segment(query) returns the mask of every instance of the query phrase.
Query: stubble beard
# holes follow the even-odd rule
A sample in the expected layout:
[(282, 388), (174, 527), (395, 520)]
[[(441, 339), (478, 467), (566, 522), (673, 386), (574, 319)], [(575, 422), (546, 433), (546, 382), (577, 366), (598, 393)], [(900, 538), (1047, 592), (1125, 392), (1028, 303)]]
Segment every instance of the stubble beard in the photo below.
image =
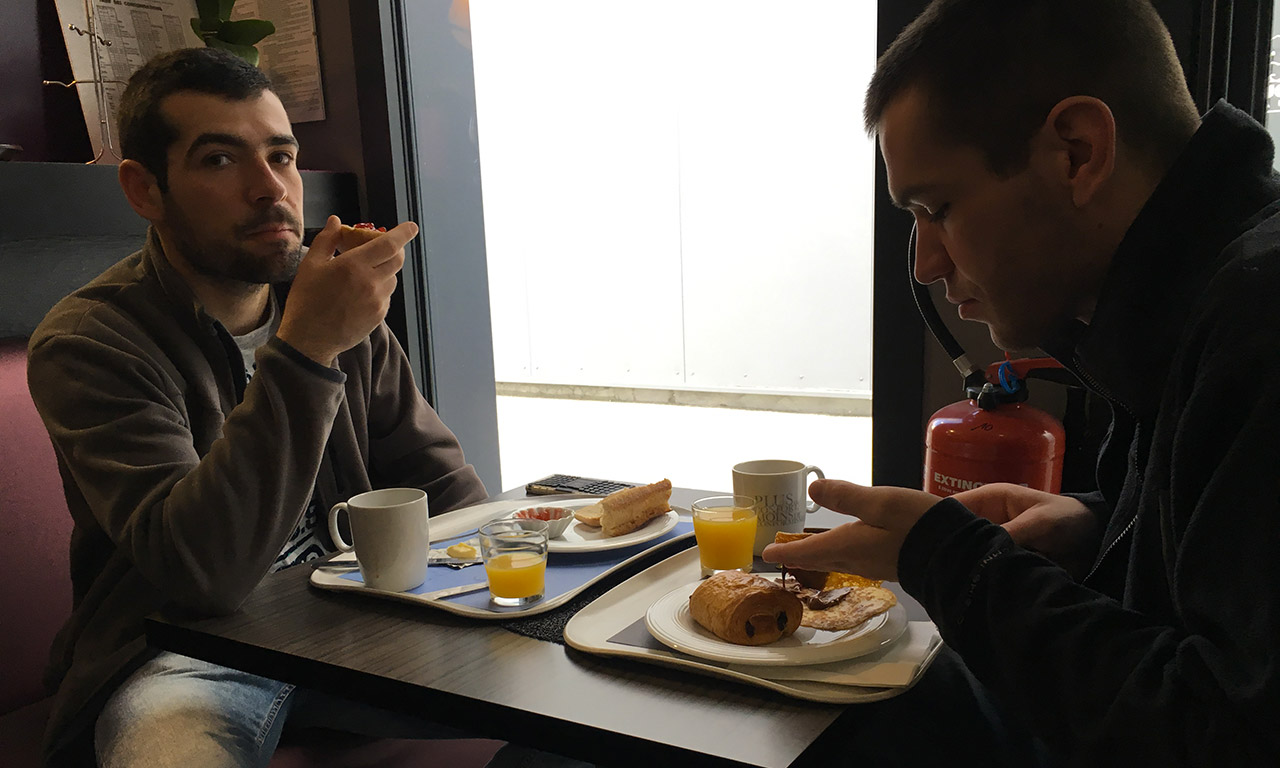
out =
[(1021, 335), (1011, 335), (988, 324), (988, 331), (993, 344), (1002, 351), (1014, 355), (1018, 355), (1038, 349), (1038, 342), (1033, 342)]
[[(249, 291), (261, 285), (288, 282), (295, 277), (303, 253), (301, 242), (295, 243), (280, 241), (260, 244), (261, 250), (254, 252), (231, 241), (213, 240), (201, 240), (190, 221), (177, 205), (169, 205), (167, 211), (167, 223), (180, 253), (197, 274), (230, 287)], [(295, 216), (285, 208), (277, 206), (265, 210), (235, 228), (235, 237), (245, 237), (251, 229), (273, 223), (282, 223), (291, 226), (295, 232), (301, 232), (301, 228)]]
[(1029, 353), (1041, 349), (1043, 344), (1062, 329), (1065, 318), (1059, 318), (1056, 314), (1048, 316), (1030, 311), (1025, 307), (1020, 307), (1012, 315), (1007, 307), (997, 320), (985, 323), (993, 343), (1000, 349), (1011, 354)]

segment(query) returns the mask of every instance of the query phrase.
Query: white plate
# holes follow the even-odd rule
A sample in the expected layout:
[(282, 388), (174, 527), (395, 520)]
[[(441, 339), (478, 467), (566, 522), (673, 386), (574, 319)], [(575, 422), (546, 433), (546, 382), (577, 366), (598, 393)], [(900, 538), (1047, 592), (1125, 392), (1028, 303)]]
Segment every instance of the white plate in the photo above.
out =
[(767, 645), (755, 646), (738, 645), (722, 640), (696, 622), (689, 611), (689, 596), (701, 582), (697, 581), (673, 589), (650, 606), (645, 617), (647, 628), (657, 640), (676, 650), (705, 659), (745, 665), (777, 666), (817, 664), (848, 659), (871, 653), (899, 638), (907, 627), (906, 610), (899, 604), (849, 630), (830, 631), (801, 627), (792, 635)]
[[(619, 536), (605, 538), (600, 527), (588, 526), (574, 519), (561, 537), (550, 539), (548, 548), (550, 552), (592, 552), (621, 548), (649, 541), (661, 536), (674, 528), (678, 521), (678, 511), (673, 509), (666, 514), (653, 519), (635, 531)], [(536, 501), (523, 505), (519, 509), (534, 507), (559, 507), (575, 509), (597, 503), (600, 498), (556, 500), (548, 497), (545, 501)]]

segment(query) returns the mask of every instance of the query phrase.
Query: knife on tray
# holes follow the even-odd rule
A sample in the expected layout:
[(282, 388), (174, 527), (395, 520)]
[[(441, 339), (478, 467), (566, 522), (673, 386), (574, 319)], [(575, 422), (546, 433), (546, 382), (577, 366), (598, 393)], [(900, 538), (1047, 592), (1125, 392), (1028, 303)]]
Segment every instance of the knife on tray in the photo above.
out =
[[(441, 565), (457, 568), (461, 568), (482, 563), (481, 558), (461, 558), (429, 556), (428, 561), (428, 566)], [(337, 561), (329, 561), (312, 566), (314, 570), (335, 571), (345, 571), (356, 570), (359, 566), (356, 559)]]
[[(413, 596), (422, 599), (431, 600), (455, 596), (488, 589), (488, 580), (481, 582), (450, 587), (423, 593), (417, 593)], [(324, 563), (313, 567), (315, 570), (334, 571), (347, 571), (354, 570), (358, 567), (354, 561), (345, 561), (337, 563)]]
[(488, 589), (489, 584), (485, 581), (474, 584), (463, 585), (446, 588), (424, 593), (420, 593), (413, 595), (418, 598), (430, 600), (454, 596)]

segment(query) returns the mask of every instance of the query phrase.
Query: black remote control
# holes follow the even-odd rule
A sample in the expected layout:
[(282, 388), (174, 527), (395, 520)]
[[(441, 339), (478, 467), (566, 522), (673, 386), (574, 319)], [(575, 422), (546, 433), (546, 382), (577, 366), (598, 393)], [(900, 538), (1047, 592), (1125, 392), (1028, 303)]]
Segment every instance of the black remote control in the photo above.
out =
[(561, 474), (557, 474), (526, 484), (526, 493), (530, 495), (545, 495), (571, 493), (606, 495), (626, 488), (637, 487), (638, 484)]

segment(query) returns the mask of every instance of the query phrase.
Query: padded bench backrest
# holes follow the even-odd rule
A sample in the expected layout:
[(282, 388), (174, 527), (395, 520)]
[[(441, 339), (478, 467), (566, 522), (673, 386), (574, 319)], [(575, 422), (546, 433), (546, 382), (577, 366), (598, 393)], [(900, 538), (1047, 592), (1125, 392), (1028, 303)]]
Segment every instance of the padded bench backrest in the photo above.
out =
[(53, 637), (71, 611), (71, 584), (69, 572), (69, 545), (72, 526), (51, 442), (30, 398), (26, 378), (26, 339), (0, 339), (0, 682), (0, 713), (6, 713), (44, 697), (41, 679)]

